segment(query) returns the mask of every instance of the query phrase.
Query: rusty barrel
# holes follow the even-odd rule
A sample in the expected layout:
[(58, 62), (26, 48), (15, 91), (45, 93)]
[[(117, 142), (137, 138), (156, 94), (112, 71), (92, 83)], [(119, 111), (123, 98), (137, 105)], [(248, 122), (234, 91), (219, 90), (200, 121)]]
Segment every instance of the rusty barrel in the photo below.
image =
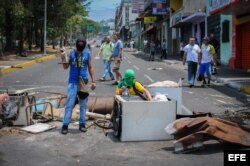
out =
[(107, 114), (111, 114), (113, 108), (114, 100), (114, 96), (109, 96), (107, 97), (89, 97), (88, 104), (89, 113), (90, 112), (92, 112), (101, 114), (105, 115)]

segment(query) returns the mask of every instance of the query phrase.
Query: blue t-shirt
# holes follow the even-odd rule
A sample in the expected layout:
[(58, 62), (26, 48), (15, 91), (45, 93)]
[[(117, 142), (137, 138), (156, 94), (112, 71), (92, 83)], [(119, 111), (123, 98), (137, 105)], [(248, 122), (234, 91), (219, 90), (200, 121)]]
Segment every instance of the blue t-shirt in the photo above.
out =
[(114, 45), (114, 49), (113, 53), (114, 57), (118, 57), (120, 48), (123, 48), (123, 44), (122, 44), (121, 40), (120, 40), (116, 41), (116, 43)]
[(70, 65), (69, 78), (68, 82), (71, 83), (78, 83), (78, 74), (77, 61), (75, 56), (77, 56), (78, 62), (80, 69), (80, 74), (84, 80), (88, 80), (88, 62), (90, 54), (89, 50), (87, 49), (86, 49), (80, 54), (78, 54), (77, 51), (73, 50), (70, 51), (70, 62), (69, 60)]

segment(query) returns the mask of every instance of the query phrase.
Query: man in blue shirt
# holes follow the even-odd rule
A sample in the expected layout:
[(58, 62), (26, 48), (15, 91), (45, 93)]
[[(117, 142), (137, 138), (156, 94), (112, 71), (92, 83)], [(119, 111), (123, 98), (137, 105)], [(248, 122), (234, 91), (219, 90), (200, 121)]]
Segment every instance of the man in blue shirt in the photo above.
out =
[(121, 72), (119, 71), (120, 67), (120, 65), (122, 58), (122, 53), (123, 45), (121, 39), (120, 41), (120, 36), (118, 32), (116, 32), (113, 37), (115, 41), (113, 54), (110, 58), (110, 60), (114, 60), (113, 71), (114, 73), (115, 71), (116, 77), (116, 81), (112, 84), (114, 85), (118, 85), (118, 81), (122, 78)]
[[(81, 39), (77, 39), (76, 44), (76, 50), (72, 50), (69, 52), (71, 53), (66, 56), (69, 62), (63, 63), (63, 68), (66, 69), (70, 68), (69, 74), (68, 87), (68, 91), (65, 109), (65, 111), (61, 133), (63, 134), (67, 134), (68, 130), (68, 126), (71, 120), (72, 112), (75, 105), (75, 102), (77, 95), (79, 99), (80, 109), (79, 130), (82, 132), (86, 132), (87, 130), (85, 126), (85, 118), (87, 106), (88, 97), (86, 96), (84, 97), (80, 96), (79, 91), (79, 80), (81, 79), (86, 85), (88, 82), (88, 71), (90, 76), (92, 85), (91, 86), (92, 90), (93, 89), (97, 86), (96, 85), (94, 77), (94, 70), (92, 64), (90, 53), (90, 51), (88, 47), (85, 39), (79, 38)], [(65, 62), (65, 56), (66, 52), (65, 49), (61, 51), (61, 57), (63, 62)]]

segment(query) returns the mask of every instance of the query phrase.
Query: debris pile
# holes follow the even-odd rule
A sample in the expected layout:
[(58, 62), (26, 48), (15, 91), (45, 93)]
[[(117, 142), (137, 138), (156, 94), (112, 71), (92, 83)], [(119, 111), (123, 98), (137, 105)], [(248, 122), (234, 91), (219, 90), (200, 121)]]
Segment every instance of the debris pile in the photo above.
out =
[[(23, 131), (27, 131), (31, 133), (38, 133), (52, 129), (56, 127), (45, 123), (53, 121), (62, 121), (64, 114), (65, 104), (67, 96), (62, 94), (47, 97), (36, 100), (35, 96), (23, 92), (21, 93), (10, 94), (10, 100), (5, 102), (3, 105), (3, 109), (0, 112), (0, 129), (4, 126), (27, 126), (20, 129)], [(91, 120), (96, 119), (100, 119), (107, 120), (111, 119), (111, 114), (113, 107), (114, 97), (90, 97), (88, 104), (88, 109), (86, 113), (86, 118)], [(72, 116), (72, 122), (79, 121), (79, 106), (78, 101), (76, 101)], [(93, 123), (98, 126), (106, 125), (107, 123), (103, 121), (98, 121), (98, 123)]]
[(199, 117), (195, 118), (183, 118), (179, 119), (168, 125), (165, 129), (167, 133), (174, 135), (176, 140), (174, 143), (174, 151), (177, 153), (186, 152), (202, 148), (203, 146), (203, 142), (207, 140), (207, 138), (221, 140), (227, 142), (241, 145), (250, 147), (250, 130), (247, 129), (236, 123), (217, 118), (213, 117)]

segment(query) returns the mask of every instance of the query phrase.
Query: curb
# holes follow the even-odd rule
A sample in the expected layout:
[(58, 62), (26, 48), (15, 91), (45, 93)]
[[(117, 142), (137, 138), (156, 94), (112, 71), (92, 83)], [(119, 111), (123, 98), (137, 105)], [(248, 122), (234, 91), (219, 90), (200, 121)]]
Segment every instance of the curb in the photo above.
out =
[[(56, 54), (53, 54), (49, 55), (39, 58), (32, 60), (22, 63), (15, 65), (12, 66), (18, 67), (22, 67), (21, 69), (24, 68), (28, 67), (37, 63), (41, 63), (55, 58), (57, 57)], [(0, 69), (0, 75), (2, 75), (10, 73), (15, 71), (20, 70), (20, 68), (3, 68), (5, 69)]]
[(240, 89), (241, 92), (245, 93), (250, 95), (250, 86), (248, 85), (242, 85)]
[(213, 76), (212, 75), (211, 80), (216, 81), (220, 83), (223, 83), (227, 85), (227, 86), (240, 92), (242, 92), (246, 94), (250, 95), (250, 86), (248, 85), (244, 85), (237, 82), (231, 81), (226, 80), (223, 78)]

